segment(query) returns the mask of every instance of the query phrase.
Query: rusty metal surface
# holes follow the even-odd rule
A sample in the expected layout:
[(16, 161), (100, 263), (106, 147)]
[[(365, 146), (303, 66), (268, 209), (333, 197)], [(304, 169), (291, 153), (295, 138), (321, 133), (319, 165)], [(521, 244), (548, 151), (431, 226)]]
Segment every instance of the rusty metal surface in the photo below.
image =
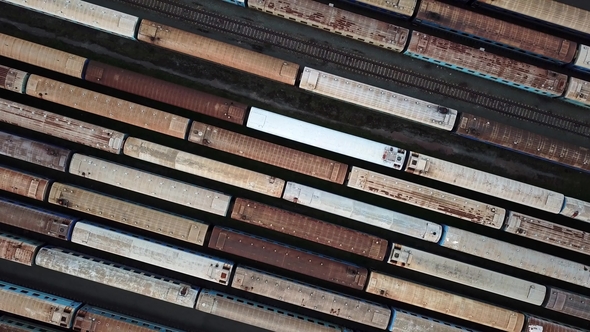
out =
[(504, 231), (534, 240), (585, 254), (590, 256), (590, 234), (586, 232), (554, 223), (534, 217), (515, 212), (509, 212), (505, 222)]
[(31, 96), (104, 117), (179, 138), (184, 138), (188, 129), (189, 119), (141, 105), (72, 85), (36, 75), (31, 75), (27, 83), (27, 94)]
[(195, 112), (238, 124), (243, 124), (248, 107), (247, 105), (206, 93), (183, 86), (120, 68), (101, 63), (93, 60), (89, 60), (85, 73), (84, 80), (113, 88), (150, 99), (175, 106)]
[(347, 186), (352, 188), (416, 206), (478, 224), (484, 225), (493, 228), (498, 229), (502, 227), (506, 211), (500, 207), (490, 205), (442, 191), (378, 173), (353, 166), (349, 175)]
[(11, 192), (15, 194), (31, 198), (37, 200), (43, 201), (46, 194), (49, 189), (49, 184), (50, 180), (39, 176), (11, 169), (6, 167), (0, 166), (0, 190)]
[(590, 320), (590, 297), (577, 294), (567, 291), (551, 287), (550, 286), (548, 291), (549, 295), (547, 303), (542, 307), (555, 311), (587, 320)]
[(353, 321), (365, 325), (381, 329), (386, 329), (390, 321), (391, 311), (388, 307), (372, 302), (348, 296), (311, 285), (259, 270), (239, 266), (236, 270), (231, 287), (274, 299), (279, 299), (283, 302), (310, 309), (330, 315)]
[(299, 65), (295, 63), (290, 62), (228, 44), (158, 23), (143, 19), (140, 24), (137, 39), (141, 41), (181, 53), (213, 62), (290, 85), (294, 85), (296, 79), (298, 75)]
[(409, 30), (404, 28), (373, 19), (368, 17), (310, 0), (258, 0), (248, 2), (248, 8), (255, 9), (313, 27), (358, 40), (367, 43), (392, 50), (398, 52), (402, 51), (408, 38)]
[(59, 297), (32, 289), (18, 286), (18, 285), (7, 283), (0, 280), (0, 311), (7, 312), (19, 316), (52, 325), (69, 328), (74, 317), (74, 313), (78, 308), (82, 306), (82, 303)]
[(462, 113), (456, 133), (459, 135), (499, 146), (519, 152), (566, 165), (574, 168), (578, 168), (590, 172), (590, 149), (574, 145), (498, 122), (466, 113)]
[(288, 246), (250, 235), (245, 234), (214, 226), (208, 245), (211, 248), (288, 270), (352, 288), (362, 290), (368, 275), (367, 269), (363, 268)]
[(567, 76), (562, 74), (514, 60), (460, 44), (444, 39), (414, 31), (408, 45), (407, 52), (430, 58), (430, 62), (435, 60), (450, 64), (454, 69), (469, 70), (487, 75), (494, 78), (500, 83), (514, 82), (521, 87), (525, 86), (533, 90), (545, 93), (549, 95), (560, 95), (566, 90)]
[(0, 56), (2, 56), (20, 61), (67, 75), (82, 78), (82, 74), (86, 60), (86, 58), (27, 41), (4, 34), (0, 34)]
[(205, 178), (274, 197), (280, 197), (285, 184), (284, 180), (236, 166), (182, 151), (133, 137), (129, 137), (124, 146), (124, 154), (131, 157)]
[(22, 94), (25, 92), (26, 85), (26, 81), (28, 77), (28, 73), (24, 71), (19, 70), (0, 65), (0, 88)]
[(205, 188), (154, 174), (96, 158), (76, 153), (72, 156), (68, 172), (72, 174), (149, 196), (215, 214), (225, 216), (229, 207), (231, 196)]
[(371, 272), (366, 292), (393, 300), (405, 303), (476, 323), (503, 331), (510, 332), (521, 332), (525, 322), (525, 316), (521, 313), (478, 301), (440, 290), (428, 287), (391, 276), (375, 272)]
[(241, 134), (203, 123), (194, 121), (188, 136), (189, 141), (212, 148), (269, 164), (287, 169), (314, 177), (337, 183), (342, 184), (346, 176), (348, 165), (321, 157)]
[(186, 307), (193, 308), (196, 301), (198, 290), (193, 288), (189, 285), (126, 266), (102, 260), (79, 253), (53, 247), (42, 247), (34, 258), (35, 265), (48, 269), (103, 284), (163, 301)]
[(65, 172), (67, 167), (69, 156), (71, 155), (72, 151), (52, 145), (32, 140), (0, 131), (0, 154), (39, 165), (45, 167)]
[(101, 150), (113, 153), (118, 154), (122, 151), (122, 147), (126, 134), (103, 127), (56, 114), (23, 104), (17, 103), (4, 99), (0, 98), (0, 121), (70, 141)]
[(65, 240), (67, 240), (71, 230), (70, 226), (79, 218), (75, 218), (55, 213), (45, 210), (39, 209), (2, 198), (0, 198), (0, 223), (9, 225), (21, 228), (25, 230), (30, 231)]
[(384, 239), (365, 233), (337, 225), (312, 218), (268, 205), (241, 198), (236, 198), (230, 217), (236, 220), (290, 235), (345, 251), (377, 260), (382, 261), (387, 253), (388, 241)]
[(41, 242), (6, 233), (0, 232), (0, 258), (25, 265), (32, 266), (37, 249), (43, 244)]
[(2, 316), (0, 319), (0, 332), (60, 332), (60, 331), (40, 325), (34, 324), (29, 321), (22, 320), (7, 316)]
[(199, 221), (158, 210), (108, 195), (61, 183), (52, 183), (47, 202), (98, 217), (103, 218), (160, 235), (191, 243), (197, 245), (203, 245), (207, 231), (208, 225)]
[(583, 330), (569, 326), (559, 323), (551, 321), (539, 317), (531, 316), (527, 316), (527, 323), (525, 327), (524, 332), (582, 332)]
[(73, 323), (73, 330), (87, 332), (113, 332), (117, 331), (134, 332), (151, 332), (155, 331), (176, 332), (183, 332), (180, 330), (172, 329), (168, 327), (146, 321), (129, 316), (123, 315), (96, 307), (86, 305), (77, 311)]
[(565, 63), (570, 63), (576, 53), (577, 43), (569, 40), (548, 34), (540, 31), (527, 28), (505, 21), (501, 20), (434, 0), (422, 0), (416, 15), (416, 21), (429, 21), (447, 28), (480, 37), (478, 40), (493, 43), (500, 43), (504, 45), (534, 53), (546, 58), (555, 59)]

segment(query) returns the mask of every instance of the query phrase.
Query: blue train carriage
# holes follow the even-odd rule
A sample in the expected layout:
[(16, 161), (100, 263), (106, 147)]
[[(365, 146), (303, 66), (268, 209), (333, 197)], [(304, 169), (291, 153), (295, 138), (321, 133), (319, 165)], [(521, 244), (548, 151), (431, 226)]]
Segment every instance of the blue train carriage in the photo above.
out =
[(383, 13), (400, 18), (409, 19), (413, 15), (417, 5), (418, 0), (341, 0), (347, 2), (348, 2), (361, 7), (369, 8), (370, 10)]
[(195, 308), (197, 310), (254, 326), (274, 331), (287, 332), (353, 332), (353, 330), (327, 322), (256, 302), (212, 290), (203, 289), (200, 293)]
[(473, 330), (462, 327), (417, 314), (392, 307), (392, 318), (387, 331), (396, 332), (412, 331), (431, 332), (459, 332), (463, 331), (474, 332)]
[(15, 318), (7, 316), (2, 316), (0, 319), (0, 332), (60, 332), (60, 331), (36, 324), (20, 319)]
[[(246, 0), (221, 0), (224, 2), (230, 3), (234, 5), (235, 5), (242, 7), (247, 7), (246, 2)], [(255, 1), (259, 1), (257, 0), (252, 0)]]
[(419, 32), (414, 30), (405, 54), (419, 59), (457, 70), (476, 76), (545, 96), (552, 97), (559, 97), (563, 95), (567, 84), (567, 76), (545, 69), (486, 52), (485, 49), (477, 49)]
[(60, 1), (32, 0), (3, 0), (1, 1), (61, 19), (123, 37), (135, 40), (136, 32), (140, 19), (137, 17), (87, 2), (78, 0)]
[(86, 305), (78, 310), (73, 325), (73, 330), (78, 331), (107, 332), (120, 331), (148, 332), (148, 331), (171, 332), (184, 332), (184, 331), (168, 327), (151, 322), (120, 314), (103, 309), (87, 305)]
[(53, 325), (67, 328), (71, 328), (73, 323), (75, 314), (83, 305), (83, 303), (41, 292), (6, 282), (0, 281), (0, 310), (12, 314)]

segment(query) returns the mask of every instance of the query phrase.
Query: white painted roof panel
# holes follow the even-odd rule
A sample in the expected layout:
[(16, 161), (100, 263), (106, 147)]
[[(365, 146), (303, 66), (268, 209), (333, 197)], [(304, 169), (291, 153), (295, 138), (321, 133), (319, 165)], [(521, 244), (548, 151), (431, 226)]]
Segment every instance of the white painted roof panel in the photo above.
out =
[(310, 187), (291, 182), (287, 182), (283, 198), (301, 205), (307, 206), (377, 227), (431, 242), (438, 242), (441, 237), (442, 229), (441, 225), (386, 209), (333, 194)]
[(586, 265), (575, 262), (502, 241), (452, 227), (447, 227), (444, 237), (441, 242), (441, 246), (500, 263), (542, 275), (559, 280), (590, 288), (590, 270)]
[(535, 305), (541, 305), (544, 300), (546, 292), (545, 286), (520, 279), (447, 258), (398, 244), (394, 244), (388, 263), (397, 266), (475, 288)]
[(432, 127), (448, 131), (452, 130), (457, 118), (457, 111), (438, 105), (383, 89), (379, 88), (307, 67), (305, 67), (300, 80), (299, 87), (303, 89), (339, 100), (345, 101), (360, 106), (423, 124)]
[(560, 213), (564, 199), (564, 195), (556, 192), (538, 187), (457, 164), (425, 155), (412, 152), (406, 166), (406, 172), (432, 179), (510, 201), (553, 213)]
[(110, 33), (134, 39), (136, 26), (140, 18), (130, 15), (93, 4), (88, 2), (76, 0), (61, 1), (35, 0), (1, 0), (5, 2), (42, 13), (96, 29), (102, 30)]
[(564, 205), (563, 209), (560, 213), (561, 215), (585, 222), (590, 222), (590, 203), (574, 198), (566, 196)]
[(115, 230), (98, 226), (87, 222), (77, 222), (71, 237), (72, 242), (117, 255), (174, 271), (191, 276), (216, 283), (227, 284), (233, 266), (233, 262), (175, 247)]
[(402, 149), (348, 134), (291, 118), (257, 108), (252, 107), (247, 122), (247, 127), (277, 136), (337, 153), (380, 165), (396, 169), (401, 169), (406, 157), (406, 151)]
[(575, 66), (583, 68), (587, 70), (590, 70), (590, 46), (579, 44), (577, 56), (576, 57), (574, 63)]
[(565, 100), (569, 101), (584, 107), (590, 107), (590, 82), (573, 77), (569, 77), (568, 84), (565, 93)]

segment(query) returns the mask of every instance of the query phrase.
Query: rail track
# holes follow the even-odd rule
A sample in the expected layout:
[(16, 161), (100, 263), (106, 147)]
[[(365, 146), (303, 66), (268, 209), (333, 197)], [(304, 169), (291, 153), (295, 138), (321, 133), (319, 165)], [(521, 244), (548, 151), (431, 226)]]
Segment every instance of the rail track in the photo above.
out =
[(199, 27), (217, 31), (273, 46), (317, 59), (335, 64), (347, 70), (403, 85), (419, 88), (426, 91), (475, 104), (510, 117), (524, 120), (573, 133), (590, 138), (590, 127), (588, 123), (533, 107), (504, 98), (488, 94), (430, 77), (396, 66), (391, 65), (337, 49), (283, 33), (243, 20), (208, 11), (196, 5), (193, 6), (181, 3), (176, 0), (115, 0), (140, 8), (161, 13), (167, 16), (187, 22)]

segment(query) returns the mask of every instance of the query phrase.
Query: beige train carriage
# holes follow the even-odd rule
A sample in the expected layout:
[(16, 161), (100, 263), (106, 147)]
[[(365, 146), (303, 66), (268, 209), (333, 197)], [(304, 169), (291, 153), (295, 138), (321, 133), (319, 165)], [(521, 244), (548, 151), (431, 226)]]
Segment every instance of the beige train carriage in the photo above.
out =
[(407, 269), (471, 287), (531, 304), (539, 306), (543, 303), (546, 293), (546, 287), (542, 285), (506, 275), (454, 260), (448, 258), (394, 243), (388, 263), (394, 265)]
[[(590, 108), (590, 82), (573, 77), (569, 77), (568, 84), (565, 93), (563, 100), (583, 107)], [(584, 165), (588, 164), (587, 160)]]
[(155, 209), (117, 198), (112, 196), (91, 191), (74, 186), (56, 182), (52, 184), (47, 201), (70, 209), (123, 224), (167, 237), (197, 245), (202, 246), (206, 236), (208, 225), (196, 220)]
[(376, 272), (371, 272), (366, 292), (429, 310), (507, 332), (521, 332), (525, 322), (525, 316), (518, 312), (506, 309), (436, 289), (428, 287), (391, 276)]
[(506, 214), (506, 210), (500, 207), (494, 206), (456, 195), (396, 178), (353, 166), (349, 174), (349, 178), (347, 182), (347, 186), (359, 190), (416, 206), (478, 224), (497, 229), (501, 228)]
[(0, 232), (0, 258), (6, 260), (30, 266), (34, 265), (33, 264), (36, 252), (41, 247), (42, 243), (31, 239), (23, 238), (19, 236), (8, 233)]
[(248, 2), (248, 8), (255, 9), (316, 28), (324, 30), (343, 36), (388, 49), (392, 50), (396, 52), (401, 52), (404, 48), (409, 35), (408, 29), (397, 26), (368, 17), (310, 0), (257, 0)]
[(4, 34), (0, 34), (0, 56), (6, 57), (47, 69), (60, 73), (78, 78), (82, 78), (84, 68), (87, 59), (76, 55), (17, 38)]
[(285, 185), (285, 181), (271, 176), (221, 162), (161, 145), (137, 138), (129, 137), (124, 146), (124, 154), (131, 157), (205, 178), (274, 197), (281, 197), (282, 192)]
[(32, 174), (26, 173), (0, 166), (0, 189), (9, 192), (22, 196), (31, 198), (36, 200), (43, 201), (48, 190), (50, 181), (49, 179), (36, 176)]
[(166, 49), (202, 59), (256, 75), (275, 81), (291, 85), (294, 85), (298, 74), (299, 68), (298, 64), (255, 52), (175, 28), (144, 19), (140, 23), (137, 39), (144, 42), (162, 47)]
[(79, 87), (36, 75), (31, 75), (28, 80), (26, 88), (26, 93), (30, 96), (45, 100), (93, 114), (171, 136), (183, 139), (188, 129), (189, 119), (152, 108)]
[(215, 214), (225, 216), (229, 207), (231, 197), (222, 193), (157, 175), (92, 157), (79, 154), (74, 154), (70, 162), (69, 173), (138, 193)]
[(252, 137), (209, 125), (204, 123), (193, 121), (190, 132), (188, 136), (189, 141), (222, 151), (248, 158), (324, 180), (341, 184), (345, 181), (348, 166), (346, 164), (276, 144)]

